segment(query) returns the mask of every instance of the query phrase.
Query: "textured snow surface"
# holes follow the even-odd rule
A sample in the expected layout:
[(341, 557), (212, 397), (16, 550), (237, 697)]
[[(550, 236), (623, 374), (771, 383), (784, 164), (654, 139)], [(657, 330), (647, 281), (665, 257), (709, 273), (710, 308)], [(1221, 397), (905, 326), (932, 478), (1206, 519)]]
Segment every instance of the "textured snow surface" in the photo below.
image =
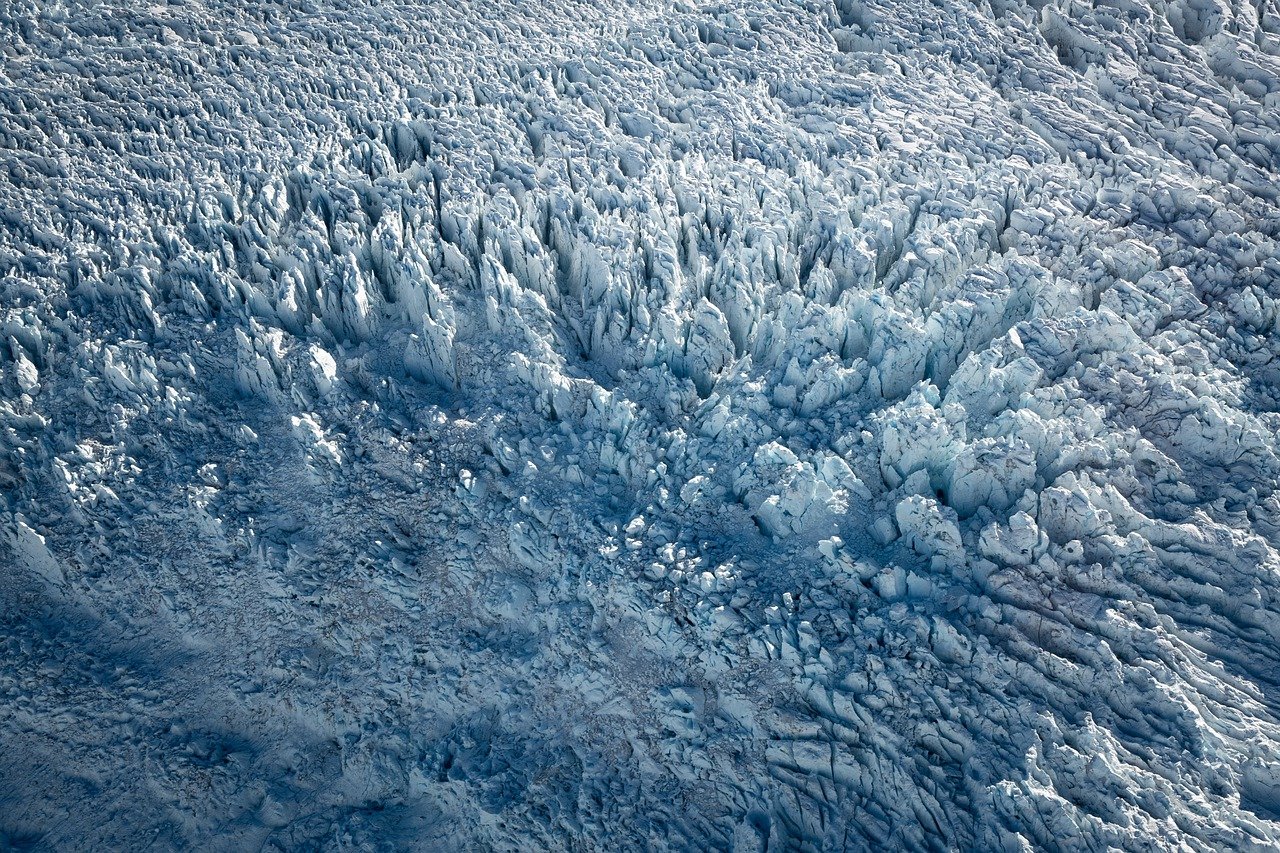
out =
[(0, 24), (0, 847), (46, 850), (535, 849), (1269, 849), (1280, 843), (1280, 9), (1275, 0), (763, 0), (716, 3), (273, 2), (4, 0)]

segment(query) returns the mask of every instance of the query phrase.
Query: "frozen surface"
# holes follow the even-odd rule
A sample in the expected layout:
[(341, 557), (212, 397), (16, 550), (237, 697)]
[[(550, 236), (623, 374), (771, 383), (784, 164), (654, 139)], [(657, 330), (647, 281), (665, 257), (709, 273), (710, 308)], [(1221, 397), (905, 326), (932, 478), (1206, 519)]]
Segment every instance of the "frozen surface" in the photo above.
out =
[(5, 0), (0, 18), (0, 847), (46, 850), (537, 849), (1269, 849), (1280, 843), (1280, 9), (1274, 0), (934, 0), (577, 3)]

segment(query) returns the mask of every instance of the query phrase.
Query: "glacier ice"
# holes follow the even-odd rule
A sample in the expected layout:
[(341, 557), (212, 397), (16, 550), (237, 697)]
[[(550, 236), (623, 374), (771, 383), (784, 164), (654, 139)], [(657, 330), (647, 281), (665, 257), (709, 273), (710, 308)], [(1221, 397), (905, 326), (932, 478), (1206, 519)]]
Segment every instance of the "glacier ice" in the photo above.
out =
[(13, 0), (0, 8), (0, 744), (0, 847), (43, 850), (160, 849), (1267, 849), (1280, 845), (1280, 310), (1280, 10), (1272, 0), (936, 0), (470, 3)]

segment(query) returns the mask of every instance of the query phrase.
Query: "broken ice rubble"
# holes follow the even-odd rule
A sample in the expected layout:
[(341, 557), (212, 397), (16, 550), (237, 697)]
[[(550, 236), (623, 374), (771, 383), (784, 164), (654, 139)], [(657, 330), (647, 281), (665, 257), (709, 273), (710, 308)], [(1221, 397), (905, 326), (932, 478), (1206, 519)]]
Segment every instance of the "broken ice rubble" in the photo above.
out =
[(208, 0), (175, 5), (10, 3), (0, 10), (0, 590), (0, 840), (16, 849), (1265, 849), (1280, 844), (1280, 477), (1279, 293), (1280, 12), (1266, 3), (826, 0), (800, 3), (254, 4)]

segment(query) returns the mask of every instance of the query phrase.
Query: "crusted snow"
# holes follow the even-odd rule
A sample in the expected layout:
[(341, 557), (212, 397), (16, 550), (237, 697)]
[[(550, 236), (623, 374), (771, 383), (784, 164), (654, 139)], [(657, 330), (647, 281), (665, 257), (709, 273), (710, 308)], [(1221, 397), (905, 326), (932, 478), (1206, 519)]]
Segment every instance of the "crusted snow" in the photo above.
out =
[(1280, 9), (1273, 0), (836, 0), (572, 3), (172, 0), (168, 3), (8, 0), (0, 18), (0, 847), (51, 849), (1265, 849), (1280, 844), (1280, 333)]

